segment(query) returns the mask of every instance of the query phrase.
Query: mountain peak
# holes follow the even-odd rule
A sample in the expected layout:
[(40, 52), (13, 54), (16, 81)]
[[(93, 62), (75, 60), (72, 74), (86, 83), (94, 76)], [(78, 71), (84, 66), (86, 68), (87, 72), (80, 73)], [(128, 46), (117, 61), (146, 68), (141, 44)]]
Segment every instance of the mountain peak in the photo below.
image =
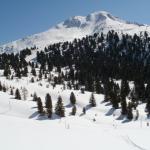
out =
[(71, 17), (63, 22), (60, 23), (54, 27), (49, 29), (50, 30), (41, 33), (26, 37), (16, 41), (0, 46), (0, 53), (5, 52), (10, 53), (15, 52), (15, 53), (20, 51), (23, 49), (33, 47), (35, 46), (42, 50), (47, 46), (54, 43), (67, 41), (71, 41), (75, 38), (81, 38), (87, 35), (93, 35), (91, 34), (96, 33), (103, 32), (105, 35), (109, 30), (113, 30), (119, 33), (126, 33), (132, 35), (136, 33), (144, 32), (146, 30), (150, 32), (150, 26), (140, 25), (136, 23), (132, 23), (122, 20), (117, 17), (114, 16), (110, 13), (106, 11), (97, 11), (95, 12), (90, 14), (86, 16), (75, 16)]

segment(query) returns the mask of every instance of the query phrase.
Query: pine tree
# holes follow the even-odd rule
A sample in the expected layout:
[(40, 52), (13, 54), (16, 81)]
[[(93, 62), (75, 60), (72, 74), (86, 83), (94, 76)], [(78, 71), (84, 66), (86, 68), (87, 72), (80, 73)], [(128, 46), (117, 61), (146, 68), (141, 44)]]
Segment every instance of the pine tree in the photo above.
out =
[(77, 104), (76, 103), (76, 98), (73, 92), (71, 92), (70, 99), (70, 103), (73, 105)]
[(39, 98), (38, 96), (37, 101), (37, 105), (38, 111), (41, 115), (42, 114), (44, 113), (43, 106), (40, 96)]
[(119, 96), (117, 91), (116, 88), (113, 88), (110, 92), (110, 100), (114, 109), (118, 109), (119, 107), (120, 96)]
[(127, 81), (128, 80), (122, 80), (121, 83), (121, 96), (124, 97), (128, 96), (128, 95), (130, 91), (129, 85)]
[(82, 111), (84, 115), (85, 113), (86, 115), (86, 108), (84, 106)]
[(31, 81), (31, 83), (34, 83), (34, 78), (32, 76)]
[(150, 100), (147, 100), (146, 106), (146, 110), (148, 114), (149, 117), (150, 115)]
[(4, 76), (6, 76), (6, 77), (10, 75), (11, 75), (11, 71), (9, 65), (6, 65), (4, 71)]
[(104, 90), (103, 87), (102, 87), (100, 82), (98, 81), (100, 80), (96, 80), (95, 85), (95, 89), (97, 94), (104, 94)]
[(90, 99), (90, 101), (89, 102), (91, 107), (96, 107), (96, 101), (93, 93), (92, 92)]
[(1, 82), (0, 83), (0, 91), (4, 90), (3, 89)]
[(122, 115), (126, 115), (127, 113), (127, 105), (126, 100), (127, 99), (123, 98), (121, 100), (121, 113)]
[(15, 94), (13, 93), (13, 89), (11, 87), (10, 94), (11, 95)]
[(21, 100), (21, 97), (19, 89), (17, 87), (15, 94), (15, 99)]
[(48, 115), (48, 118), (51, 118), (52, 116), (52, 102), (50, 94), (47, 93), (45, 99), (45, 105), (46, 111)]
[(32, 68), (31, 72), (33, 76), (36, 76), (36, 72), (35, 68)]
[(130, 120), (134, 119), (133, 118), (132, 107), (132, 103), (130, 102), (128, 103), (127, 114), (127, 118)]
[(6, 86), (4, 84), (2, 87), (3, 92), (6, 92)]
[(71, 115), (75, 116), (76, 114), (76, 107), (75, 104), (72, 108), (72, 110)]
[(23, 76), (27, 77), (28, 71), (28, 67), (26, 66), (23, 71)]
[(59, 96), (58, 99), (55, 109), (55, 114), (61, 117), (65, 117), (65, 111), (62, 100), (61, 96)]
[(36, 92), (34, 92), (33, 99), (33, 101), (37, 101), (37, 97), (38, 99)]

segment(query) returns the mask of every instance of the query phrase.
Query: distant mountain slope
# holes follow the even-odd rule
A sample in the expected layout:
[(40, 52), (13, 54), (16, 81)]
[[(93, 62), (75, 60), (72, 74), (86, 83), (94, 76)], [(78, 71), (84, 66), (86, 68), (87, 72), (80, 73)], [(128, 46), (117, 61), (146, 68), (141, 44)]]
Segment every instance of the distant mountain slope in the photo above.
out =
[(126, 33), (131, 34), (138, 33), (146, 31), (145, 30), (150, 32), (150, 26), (137, 24), (138, 23), (130, 23), (126, 21), (122, 20), (117, 17), (115, 17), (109, 13), (104, 11), (99, 11), (101, 12), (97, 12), (87, 15), (89, 16), (78, 16), (72, 17), (61, 23), (55, 26), (44, 32), (30, 36), (21, 39), (7, 44), (3, 45), (0, 46), (0, 53), (5, 52), (10, 53), (14, 52), (15, 53), (27, 47), (33, 47), (35, 46), (41, 49), (50, 44), (58, 42), (69, 41), (73, 40), (75, 38), (79, 38), (83, 37), (87, 35), (90, 35), (96, 32), (102, 32), (106, 33), (110, 30), (114, 30), (119, 33)]

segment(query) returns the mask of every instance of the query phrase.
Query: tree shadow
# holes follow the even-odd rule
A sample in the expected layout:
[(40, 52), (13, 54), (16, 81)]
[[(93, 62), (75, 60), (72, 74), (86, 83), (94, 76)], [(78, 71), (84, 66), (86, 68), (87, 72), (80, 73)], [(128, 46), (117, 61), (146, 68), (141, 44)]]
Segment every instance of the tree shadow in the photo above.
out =
[(104, 99), (100, 104), (106, 103), (106, 101)]
[(121, 114), (116, 120), (124, 120), (122, 119), (126, 118), (126, 116)]
[(64, 107), (69, 108), (73, 107), (72, 106), (72, 104), (68, 104)]
[(36, 120), (42, 121), (49, 120), (61, 120), (61, 117), (53, 113), (51, 118), (47, 118), (49, 117), (46, 115), (41, 115), (39, 114)]
[(16, 97), (10, 97), (10, 99), (11, 99), (18, 100), (14, 98)]
[(86, 114), (82, 113), (79, 115), (81, 117), (85, 115)]
[(37, 106), (33, 107), (30, 108), (32, 109), (37, 109)]
[(104, 105), (107, 106), (113, 105), (109, 102), (107, 102), (107, 104)]
[(90, 104), (89, 104), (85, 106), (86, 111), (90, 109), (91, 108), (92, 108)]
[(38, 112), (34, 112), (33, 114), (29, 116), (29, 119), (32, 119), (39, 115), (39, 113)]
[(115, 110), (116, 109), (112, 108), (104, 115), (109, 116), (113, 115), (113, 114)]
[(49, 118), (45, 115), (38, 115), (38, 116), (36, 120), (42, 121), (51, 119)]
[(128, 119), (127, 119), (126, 119), (121, 122), (123, 123), (128, 123), (132, 121)]

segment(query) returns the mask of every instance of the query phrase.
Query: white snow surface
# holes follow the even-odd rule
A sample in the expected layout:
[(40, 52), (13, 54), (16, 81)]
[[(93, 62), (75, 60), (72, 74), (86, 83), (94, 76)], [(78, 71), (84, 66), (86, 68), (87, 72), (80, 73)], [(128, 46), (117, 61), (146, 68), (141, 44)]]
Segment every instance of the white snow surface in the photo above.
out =
[[(63, 91), (61, 85), (58, 85), (54, 90), (50, 85), (49, 88), (46, 87), (47, 83), (43, 80), (39, 82), (31, 83), (29, 82), (29, 78), (23, 78), (19, 80), (16, 79), (12, 80), (6, 80), (2, 75), (2, 71), (0, 71), (0, 79), (2, 83), (9, 87), (19, 88), (21, 92), (21, 87), (26, 87), (28, 90), (28, 96), (26, 101), (22, 100), (15, 100), (13, 96), (9, 95), (9, 92), (6, 93), (0, 92), (0, 148), (4, 150), (21, 150), (50, 150), (48, 149), (56, 150), (84, 150), (100, 150), (98, 149), (107, 150), (150, 150), (150, 144), (149, 140), (150, 136), (150, 127), (145, 124), (150, 121), (146, 119), (146, 113), (144, 112), (145, 104), (141, 104), (138, 108), (140, 115), (139, 120), (137, 121), (126, 122), (125, 119), (119, 117), (120, 115), (120, 109), (114, 111), (109, 103), (103, 103), (104, 97), (105, 96), (101, 95), (94, 94), (97, 103), (97, 107), (93, 108), (88, 108), (86, 115), (82, 115), (82, 108), (88, 106), (89, 102), (90, 92), (86, 92), (82, 95), (80, 91), (66, 90)], [(54, 107), (57, 101), (58, 95), (61, 95), (64, 103), (66, 117), (61, 119), (53, 115), (52, 119), (38, 115), (36, 106), (36, 102), (30, 101), (33, 99), (30, 95), (35, 92), (41, 97), (44, 105), (44, 100), (46, 93), (50, 93)], [(71, 108), (69, 104), (69, 99), (71, 91), (74, 91), (77, 101), (77, 112), (76, 116), (70, 116)], [(40, 82), (42, 86), (39, 85)], [(95, 118), (95, 121), (92, 120)]]
[(118, 18), (119, 17), (115, 17), (109, 13), (104, 11), (98, 11), (100, 12), (95, 12), (90, 14), (86, 16), (75, 16), (70, 18), (63, 22), (62, 22), (46, 31), (41, 33), (29, 36), (26, 37), (10, 43), (6, 44), (0, 46), (0, 53), (6, 52), (8, 53), (12, 53), (12, 52), (16, 53), (28, 47), (28, 48), (36, 46), (39, 50), (43, 50), (45, 47), (53, 43), (68, 41), (71, 41), (75, 38), (81, 38), (86, 36), (87, 35), (91, 35), (95, 33), (98, 33), (102, 32), (107, 33), (109, 30), (113, 30), (119, 33), (119, 34), (123, 33), (127, 33), (131, 35), (135, 33), (139, 34), (141, 32), (147, 31), (149, 34), (150, 30), (150, 26), (146, 25), (142, 25), (135, 23), (131, 23)]

